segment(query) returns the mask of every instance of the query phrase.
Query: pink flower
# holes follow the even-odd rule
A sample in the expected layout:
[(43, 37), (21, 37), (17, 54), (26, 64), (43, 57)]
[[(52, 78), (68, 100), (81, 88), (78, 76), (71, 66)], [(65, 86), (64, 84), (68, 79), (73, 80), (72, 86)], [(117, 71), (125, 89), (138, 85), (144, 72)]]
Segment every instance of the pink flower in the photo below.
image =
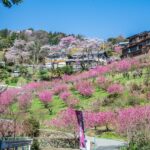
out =
[(71, 96), (71, 93), (67, 91), (63, 91), (65, 92), (60, 93), (60, 98), (65, 101)]
[(67, 99), (66, 102), (67, 106), (70, 108), (74, 108), (78, 105), (79, 101), (79, 100), (73, 97), (71, 97)]
[(19, 103), (19, 106), (22, 108), (28, 108), (26, 107), (30, 106), (31, 102), (33, 97), (32, 98), (32, 93), (30, 92), (20, 92), (17, 98)]
[(47, 121), (46, 124), (49, 128), (50, 125), (50, 127), (54, 127), (59, 129), (60, 130), (67, 131), (78, 134), (78, 125), (76, 115), (74, 110), (70, 108), (66, 109), (68, 110), (64, 110), (59, 113), (58, 116), (50, 121)]
[(76, 88), (81, 95), (86, 96), (91, 96), (92, 95), (94, 91), (92, 85), (92, 83), (87, 81), (80, 81), (76, 84)]
[(54, 94), (58, 94), (64, 91), (67, 91), (68, 89), (68, 85), (63, 83), (59, 83), (57, 84), (56, 82), (53, 88), (53, 90)]
[(84, 112), (84, 116), (85, 120), (86, 128), (92, 128), (96, 126), (100, 127), (102, 126), (106, 126), (110, 125), (114, 123), (116, 118), (114, 113), (112, 112), (97, 112), (99, 113), (91, 112)]
[(144, 130), (144, 128), (148, 128), (149, 130), (150, 126), (150, 106), (144, 106), (146, 107), (141, 107), (129, 108), (121, 110), (118, 112), (117, 123), (117, 127), (118, 131), (127, 135), (128, 133), (133, 131), (137, 132), (141, 132), (139, 130), (140, 125)]
[(38, 94), (38, 95), (41, 101), (45, 103), (51, 102), (52, 100), (52, 96), (53, 96), (52, 92), (48, 91), (43, 91)]
[(103, 76), (99, 76), (101, 77), (98, 77), (97, 81), (100, 86), (105, 84), (107, 81), (105, 77)]
[(107, 90), (108, 93), (111, 94), (121, 94), (123, 91), (123, 86), (119, 84), (113, 84), (109, 86)]
[(119, 61), (116, 67), (117, 67), (117, 70), (121, 72), (129, 71), (131, 68), (131, 63), (128, 59), (124, 59), (124, 60)]
[(19, 90), (14, 88), (12, 89), (8, 89), (1, 94), (0, 97), (0, 105), (6, 105), (7, 106), (14, 102), (16, 97), (17, 97), (17, 95), (19, 91)]

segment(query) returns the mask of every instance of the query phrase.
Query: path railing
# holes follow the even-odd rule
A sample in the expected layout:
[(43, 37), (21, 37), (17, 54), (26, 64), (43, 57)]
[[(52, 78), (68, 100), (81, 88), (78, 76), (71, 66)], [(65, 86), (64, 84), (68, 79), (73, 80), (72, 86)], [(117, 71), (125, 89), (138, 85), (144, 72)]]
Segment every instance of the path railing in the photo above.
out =
[(26, 138), (22, 137), (13, 138), (9, 137), (11, 138), (0, 138), (0, 150), (3, 150), (13, 148), (16, 150), (18, 150), (18, 148), (22, 148), (22, 150), (30, 150), (31, 148), (32, 142), (33, 140), (29, 138), (25, 137)]

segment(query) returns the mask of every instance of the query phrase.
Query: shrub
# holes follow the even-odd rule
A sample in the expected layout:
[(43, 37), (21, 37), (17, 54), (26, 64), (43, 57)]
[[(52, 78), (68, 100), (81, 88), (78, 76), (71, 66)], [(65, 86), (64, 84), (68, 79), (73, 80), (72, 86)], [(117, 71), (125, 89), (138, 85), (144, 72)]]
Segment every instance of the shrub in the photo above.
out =
[(132, 93), (133, 92), (136, 91), (141, 90), (141, 86), (137, 85), (139, 84), (133, 83), (130, 85), (130, 89)]
[(65, 92), (60, 93), (60, 98), (65, 101), (71, 96), (71, 93), (67, 91), (63, 91)]
[(109, 86), (107, 90), (108, 93), (112, 95), (116, 94), (119, 95), (117, 94), (122, 94), (123, 92), (123, 86), (119, 84), (113, 84)]
[(68, 107), (71, 108), (76, 108), (79, 102), (79, 100), (73, 97), (70, 97), (65, 101)]
[(81, 95), (89, 97), (90, 95), (91, 97), (94, 91), (92, 85), (92, 83), (87, 81), (80, 81), (76, 84), (76, 88)]
[(131, 64), (129, 60), (125, 59), (120, 61), (119, 61), (116, 67), (118, 68), (116, 69), (120, 72), (126, 72), (130, 70), (131, 68)]
[(39, 76), (40, 80), (44, 80), (48, 81), (50, 79), (48, 70), (44, 69), (46, 70), (42, 69), (41, 69), (38, 74), (38, 78)]
[(9, 75), (9, 71), (8, 73), (5, 69), (0, 69), (0, 79), (3, 80), (8, 78), (10, 74)]
[(5, 84), (8, 84), (9, 86), (10, 82), (10, 79), (6, 79), (8, 80), (5, 80)]
[(10, 79), (10, 82), (13, 83), (17, 83), (18, 82), (18, 78), (16, 77), (14, 77)]
[(129, 96), (127, 101), (127, 105), (133, 106), (138, 105), (140, 105), (141, 100), (137, 97), (136, 98), (133, 94), (132, 96)]
[(101, 102), (100, 100), (95, 100), (97, 101), (92, 102), (91, 106), (92, 104), (92, 111), (97, 112), (101, 111), (100, 110)]
[(49, 91), (43, 91), (38, 94), (38, 95), (40, 99), (43, 103), (48, 103), (52, 101), (52, 96), (53, 94)]
[(71, 66), (64, 66), (66, 67), (62, 67), (61, 69), (63, 73), (64, 74), (65, 74), (69, 75), (73, 73), (73, 67)]
[(64, 66), (66, 67), (59, 68), (59, 67), (55, 69), (52, 69), (51, 72), (53, 77), (60, 77), (64, 75), (65, 74), (69, 75), (73, 73), (73, 67), (69, 66)]
[(28, 91), (29, 92), (22, 92), (18, 93), (17, 99), (18, 99), (20, 109), (26, 110), (31, 106), (31, 102), (33, 97), (32, 98), (32, 93)]
[(109, 96), (105, 98), (104, 98), (102, 102), (102, 106), (108, 106), (114, 102), (114, 98), (113, 98)]
[(130, 74), (128, 72), (124, 72), (123, 75), (124, 78), (128, 78), (129, 80)]
[(55, 84), (53, 88), (53, 93), (57, 95), (57, 94), (61, 94), (60, 93), (68, 90), (68, 85), (64, 83), (55, 83)]
[(105, 90), (106, 90), (109, 84), (109, 82), (104, 76), (100, 76), (99, 78), (98, 76), (97, 82), (99, 87)]
[(39, 149), (40, 145), (37, 139), (33, 139), (33, 144), (32, 142), (31, 150), (40, 150), (40, 147)]
[(147, 150), (143, 148), (146, 147), (149, 149), (150, 147), (149, 143), (150, 139), (150, 107), (148, 106), (143, 107), (129, 108), (122, 110), (121, 109), (118, 113), (117, 122), (117, 126), (118, 132), (128, 137), (129, 144), (130, 142), (129, 149), (133, 148), (133, 146), (135, 146), (135, 150)]
[(23, 129), (26, 136), (33, 137), (38, 137), (39, 135), (39, 131), (40, 125), (38, 120), (37, 122), (37, 120), (33, 118), (29, 118), (29, 119), (24, 120), (23, 125)]
[(28, 73), (28, 70), (26, 66), (21, 66), (23, 65), (19, 66), (19, 71), (21, 75), (21, 76), (26, 77)]

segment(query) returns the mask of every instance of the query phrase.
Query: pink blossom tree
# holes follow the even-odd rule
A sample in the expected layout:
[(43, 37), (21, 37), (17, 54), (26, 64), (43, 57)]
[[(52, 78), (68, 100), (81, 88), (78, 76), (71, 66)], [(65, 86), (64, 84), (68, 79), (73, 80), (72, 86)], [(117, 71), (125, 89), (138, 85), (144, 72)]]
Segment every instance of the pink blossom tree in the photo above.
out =
[(130, 70), (132, 66), (131, 65), (130, 60), (126, 59), (119, 61), (116, 67), (118, 68), (116, 69), (120, 72), (126, 72)]
[(110, 83), (110, 81), (103, 76), (99, 76), (97, 79), (97, 83), (98, 87), (99, 87), (105, 90), (107, 89)]
[(67, 101), (67, 100), (71, 95), (72, 94), (68, 91), (63, 91), (65, 92), (60, 93), (60, 95), (59, 95), (62, 100)]
[(119, 84), (115, 83), (115, 84), (110, 85), (107, 90), (108, 93), (112, 95), (116, 94), (119, 95), (117, 94), (122, 94), (123, 92), (123, 86)]
[(70, 108), (74, 108), (74, 109), (78, 106), (79, 102), (80, 101), (76, 98), (72, 96), (71, 96), (65, 101), (68, 107)]
[(111, 112), (86, 112), (84, 113), (86, 128), (91, 128), (95, 127), (93, 128), (97, 129), (97, 127), (106, 127), (107, 132), (108, 131), (110, 130), (109, 127), (110, 125), (114, 124), (115, 120), (115, 118), (116, 118), (114, 113), (110, 111)]
[(52, 90), (53, 90), (53, 93), (57, 95), (58, 94), (59, 94), (64, 91), (67, 91), (69, 88), (67, 84), (63, 83), (55, 83), (55, 84)]
[(149, 106), (145, 106), (143, 107), (127, 108), (119, 111), (118, 113), (117, 120), (117, 131), (122, 134), (128, 137), (129, 142), (137, 143), (139, 145), (144, 143), (142, 142), (148, 143), (150, 139), (150, 133), (149, 135), (150, 127), (150, 108)]
[(52, 99), (53, 93), (49, 91), (43, 91), (38, 94), (39, 98), (43, 103), (46, 109), (47, 108), (49, 110), (50, 116), (52, 113), (52, 108), (50, 104), (51, 101), (52, 103)]
[(74, 110), (70, 108), (67, 109), (62, 111), (61, 111), (56, 118), (55, 118), (50, 121), (46, 122), (46, 125), (49, 127), (54, 127), (52, 128), (56, 129), (60, 131), (63, 131), (68, 132), (73, 134), (75, 139), (78, 140), (78, 133), (79, 133), (77, 120), (76, 115)]
[(93, 87), (91, 82), (85, 81), (79, 81), (76, 85), (75, 87), (76, 89), (81, 95), (89, 97), (90, 95), (91, 97), (94, 91)]
[(32, 97), (33, 99), (32, 93), (28, 91), (29, 92), (23, 91), (25, 92), (20, 92), (17, 97), (17, 98), (19, 105), (20, 109), (24, 110), (28, 110), (26, 109), (30, 108), (32, 101)]
[(8, 89), (0, 94), (0, 105), (7, 106), (8, 106), (15, 102), (18, 91), (18, 89), (12, 88), (13, 89)]

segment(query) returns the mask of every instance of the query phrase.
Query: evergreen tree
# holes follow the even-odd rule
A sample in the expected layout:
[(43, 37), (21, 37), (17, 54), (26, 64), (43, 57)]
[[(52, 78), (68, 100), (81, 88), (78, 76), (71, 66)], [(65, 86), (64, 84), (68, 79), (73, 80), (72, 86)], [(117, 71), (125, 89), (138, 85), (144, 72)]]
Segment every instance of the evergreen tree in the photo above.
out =
[(17, 5), (23, 1), (24, 0), (0, 0), (3, 4), (4, 6), (10, 8), (14, 5)]

